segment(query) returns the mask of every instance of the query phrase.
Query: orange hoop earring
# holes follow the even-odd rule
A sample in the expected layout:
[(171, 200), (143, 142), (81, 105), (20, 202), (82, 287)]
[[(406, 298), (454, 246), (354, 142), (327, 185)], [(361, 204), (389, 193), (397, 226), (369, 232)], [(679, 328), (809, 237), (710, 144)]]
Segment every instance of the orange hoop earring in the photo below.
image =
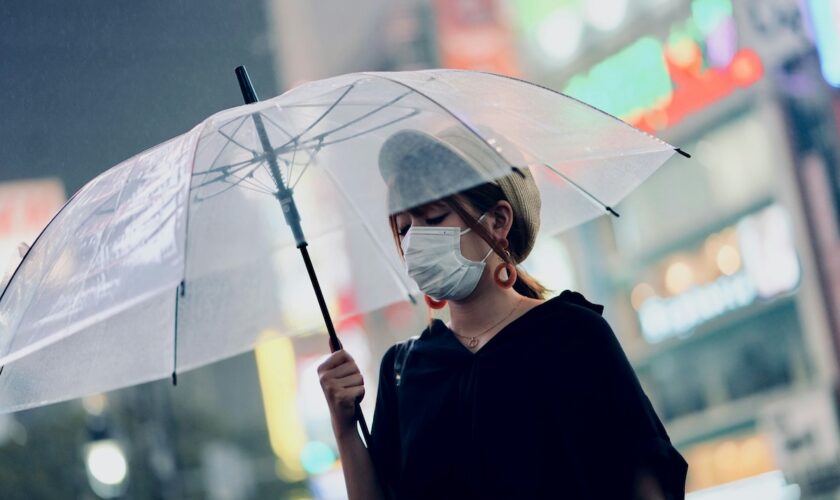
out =
[(438, 301), (427, 295), (424, 295), (424, 299), (426, 303), (430, 308), (435, 309), (441, 309), (447, 305), (447, 300), (442, 300)]
[[(494, 271), (494, 280), (499, 287), (506, 288), (511, 288), (517, 279), (517, 272), (515, 266), (509, 262), (506, 261), (499, 264)], [(508, 251), (509, 243), (506, 239), (501, 239), (498, 244), (504, 249), (508, 259), (510, 259), (510, 252)], [(506, 270), (508, 276), (506, 280), (502, 280), (500, 277), (502, 269)]]
[[(506, 288), (511, 288), (515, 282), (517, 278), (517, 272), (515, 267), (513, 264), (506, 262), (501, 262), (496, 268), (494, 274), (494, 280), (499, 287)], [(508, 276), (506, 280), (502, 280), (500, 276), (502, 269), (506, 270)]]

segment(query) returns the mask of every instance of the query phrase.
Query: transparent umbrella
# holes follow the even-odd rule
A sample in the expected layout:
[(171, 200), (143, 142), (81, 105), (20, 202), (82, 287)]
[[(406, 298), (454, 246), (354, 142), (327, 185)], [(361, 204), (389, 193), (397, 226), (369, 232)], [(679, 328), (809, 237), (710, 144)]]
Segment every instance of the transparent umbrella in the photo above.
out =
[[(542, 195), (541, 233), (557, 233), (603, 214), (619, 215), (611, 208), (679, 150), (584, 103), (537, 85), (493, 74), (448, 69), (406, 72), (355, 73), (307, 83), (274, 98), (218, 112), (184, 134), (126, 160), (93, 179), (67, 202), (29, 249), (0, 296), (0, 411), (12, 411), (162, 378), (247, 351), (266, 338), (324, 330), (314, 314), (331, 312), (339, 320), (414, 297), (419, 291), (405, 273), (388, 222), (388, 215), (529, 168)], [(382, 144), (397, 132), (408, 130), (420, 137), (453, 134), (482, 162), (480, 172), (451, 168), (434, 148), (420, 149), (414, 184), (392, 195), (379, 167)], [(322, 278), (323, 299), (313, 298), (307, 266)], [(311, 266), (302, 264), (296, 253), (306, 249)]]

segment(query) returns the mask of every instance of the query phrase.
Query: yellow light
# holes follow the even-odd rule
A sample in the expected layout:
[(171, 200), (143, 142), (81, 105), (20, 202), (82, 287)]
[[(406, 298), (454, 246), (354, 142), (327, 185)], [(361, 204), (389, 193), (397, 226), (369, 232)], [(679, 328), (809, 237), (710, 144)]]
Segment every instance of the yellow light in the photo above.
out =
[(108, 404), (107, 397), (103, 394), (94, 394), (82, 398), (82, 405), (87, 413), (97, 416), (102, 415)]
[(656, 295), (655, 291), (652, 286), (646, 283), (640, 283), (634, 287), (631, 293), (631, 303), (634, 309), (638, 311), (645, 300)]
[[(307, 440), (305, 429), (298, 413), (296, 403), (297, 389), (296, 362), (293, 347), (290, 338), (279, 338), (259, 345), (254, 349), (271, 447), (278, 458), (277, 471), (282, 478), (288, 481), (298, 481), (306, 478), (306, 473), (300, 461), (300, 454)], [(275, 335), (270, 332), (263, 332), (264, 337)]]
[(741, 259), (738, 251), (734, 246), (727, 244), (721, 247), (718, 252), (716, 258), (716, 263), (721, 272), (726, 275), (731, 275), (738, 271), (741, 265)]
[(772, 451), (767, 441), (760, 436), (754, 436), (744, 440), (741, 444), (740, 456), (741, 454), (740, 462), (744, 465), (746, 475), (756, 475), (773, 470), (775, 467), (772, 457)]
[(694, 283), (694, 274), (690, 266), (686, 263), (682, 261), (677, 261), (668, 266), (666, 273), (665, 280), (667, 289), (672, 295), (676, 295), (688, 289)]
[(716, 257), (723, 243), (719, 234), (711, 234), (706, 240), (704, 244), (704, 252), (708, 261), (713, 262), (716, 260)]
[(714, 461), (716, 472), (716, 476), (724, 482), (732, 481), (742, 477), (739, 467), (739, 447), (734, 441), (728, 440), (718, 445), (714, 451)]

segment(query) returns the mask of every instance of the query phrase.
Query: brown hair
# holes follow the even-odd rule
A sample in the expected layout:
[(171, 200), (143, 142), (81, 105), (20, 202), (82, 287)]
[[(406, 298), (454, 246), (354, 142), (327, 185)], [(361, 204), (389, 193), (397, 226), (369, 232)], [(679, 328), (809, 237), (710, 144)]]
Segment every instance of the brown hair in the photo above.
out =
[[(535, 279), (515, 264), (526, 249), (528, 239), (523, 228), (514, 223), (511, 227), (508, 237), (510, 256), (504, 249), (490, 234), (487, 230), (465, 207), (462, 199), (474, 207), (478, 212), (483, 213), (491, 209), (500, 200), (508, 201), (500, 187), (494, 183), (485, 183), (464, 191), (440, 199), (464, 220), (468, 227), (488, 243), (494, 252), (507, 262), (516, 266), (517, 278), (513, 286), (514, 290), (526, 297), (543, 299), (548, 290)], [(399, 229), (395, 215), (390, 214), (389, 221), (398, 251), (402, 254), (402, 249), (400, 243)]]

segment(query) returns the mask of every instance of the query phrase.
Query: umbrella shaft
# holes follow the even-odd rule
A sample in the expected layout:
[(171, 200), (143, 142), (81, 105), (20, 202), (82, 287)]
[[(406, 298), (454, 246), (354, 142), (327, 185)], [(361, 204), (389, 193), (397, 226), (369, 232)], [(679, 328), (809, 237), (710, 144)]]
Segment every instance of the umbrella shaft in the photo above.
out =
[(307, 244), (305, 243), (297, 248), (299, 248), (316, 295), (317, 300), (323, 316), (325, 324), (327, 328), (330, 340), (330, 344), (332, 353), (343, 348), (336, 334), (332, 320), (310, 257), (307, 248)]
[[(336, 334), (332, 320), (324, 298), (307, 249), (307, 244), (305, 243), (297, 248), (299, 248), (316, 295), (329, 336), (331, 353), (344, 348)], [(355, 404), (355, 415), (361, 430), (365, 445), (369, 447), (370, 441), (370, 433), (359, 403), (358, 400)]]

